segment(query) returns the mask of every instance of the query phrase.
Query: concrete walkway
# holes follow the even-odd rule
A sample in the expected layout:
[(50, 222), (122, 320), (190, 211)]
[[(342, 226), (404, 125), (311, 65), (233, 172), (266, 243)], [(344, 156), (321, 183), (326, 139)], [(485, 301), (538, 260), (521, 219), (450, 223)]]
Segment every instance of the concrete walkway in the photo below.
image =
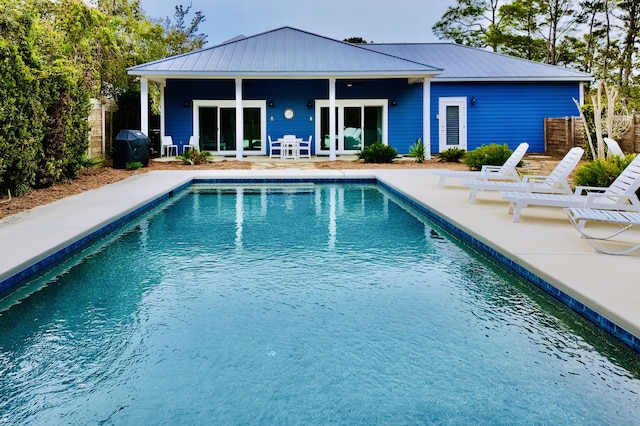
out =
[[(468, 202), (469, 190), (451, 178), (444, 190), (437, 187), (437, 177), (424, 170), (409, 169), (379, 170), (321, 170), (279, 169), (275, 170), (236, 170), (156, 171), (143, 174), (0, 220), (0, 287), (9, 285), (16, 275), (100, 229), (117, 219), (122, 218), (161, 196), (188, 183), (194, 178), (249, 178), (266, 179), (289, 178), (339, 178), (374, 177), (425, 206), (462, 230), (616, 324), (635, 336), (634, 346), (640, 348), (640, 251), (625, 256), (612, 256), (595, 253), (580, 237), (570, 224), (562, 208), (532, 207), (524, 209), (519, 223), (513, 223), (507, 211), (507, 205), (497, 193), (481, 192), (475, 205)], [(640, 231), (631, 231), (630, 237), (640, 240)]]

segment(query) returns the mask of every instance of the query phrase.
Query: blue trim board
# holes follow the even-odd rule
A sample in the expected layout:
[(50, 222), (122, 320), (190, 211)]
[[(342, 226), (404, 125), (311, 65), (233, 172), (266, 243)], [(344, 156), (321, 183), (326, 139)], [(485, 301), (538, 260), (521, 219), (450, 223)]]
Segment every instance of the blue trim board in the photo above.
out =
[(465, 242), (475, 249), (491, 257), (508, 269), (514, 272), (552, 296), (577, 313), (640, 353), (640, 337), (634, 335), (576, 299), (567, 294), (535, 274), (519, 263), (499, 252), (489, 245), (473, 237), (426, 206), (389, 185), (373, 177), (352, 178), (286, 178), (282, 179), (272, 178), (255, 179), (249, 178), (213, 178), (209, 179), (197, 178), (161, 195), (135, 210), (124, 215), (86, 236), (79, 239), (68, 246), (35, 263), (22, 271), (0, 282), (0, 295), (6, 294), (10, 290), (40, 271), (85, 247), (99, 238), (104, 236), (150, 210), (165, 201), (194, 184), (203, 183), (240, 184), (293, 183), (374, 183), (395, 196), (400, 200), (419, 212), (457, 238)]

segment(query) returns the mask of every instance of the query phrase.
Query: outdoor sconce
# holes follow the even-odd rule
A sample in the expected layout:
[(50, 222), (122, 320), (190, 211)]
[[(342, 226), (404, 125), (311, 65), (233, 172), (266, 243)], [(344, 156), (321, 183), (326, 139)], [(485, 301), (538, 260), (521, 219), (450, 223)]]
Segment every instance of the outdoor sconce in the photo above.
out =
[(471, 106), (472, 105), (476, 105), (477, 101), (475, 97), (472, 97), (470, 101)]
[(271, 101), (273, 100), (269, 101), (268, 106), (271, 108), (273, 108), (275, 105), (273, 101)]
[(189, 108), (190, 104), (189, 105), (189, 101), (184, 101), (183, 103), (183, 107), (185, 108)]
[(391, 102), (391, 106), (395, 106), (393, 107), (397, 106), (397, 102), (396, 100), (392, 100)]
[(307, 104), (307, 108), (310, 109), (313, 107), (313, 103), (312, 101), (308, 101)]

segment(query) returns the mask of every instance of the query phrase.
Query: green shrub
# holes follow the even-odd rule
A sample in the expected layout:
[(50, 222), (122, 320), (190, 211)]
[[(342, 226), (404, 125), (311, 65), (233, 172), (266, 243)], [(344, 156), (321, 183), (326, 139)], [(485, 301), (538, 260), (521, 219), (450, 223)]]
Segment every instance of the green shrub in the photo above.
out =
[(452, 147), (442, 151), (438, 156), (439, 157), (438, 162), (446, 162), (459, 163), (461, 159), (465, 157), (466, 153), (466, 150), (456, 147)]
[(91, 157), (85, 154), (81, 157), (80, 162), (81, 167), (86, 169), (91, 168), (93, 168), (99, 165), (102, 165), (103, 161), (103, 159), (96, 157)]
[(137, 162), (129, 162), (125, 164), (125, 169), (128, 170), (136, 170), (143, 167), (143, 163), (141, 162)]
[(426, 157), (426, 153), (424, 144), (422, 142), (421, 138), (418, 138), (414, 144), (410, 146), (408, 156), (415, 158), (416, 163), (423, 163)]
[(201, 151), (201, 152), (194, 148), (183, 152), (179, 157), (185, 164), (194, 165), (200, 164), (205, 162), (211, 157), (211, 153), (207, 151)]
[(497, 144), (490, 144), (488, 145), (484, 145), (474, 150), (467, 153), (464, 158), (464, 163), (472, 170), (480, 170), (483, 165), (490, 165), (499, 166), (503, 165), (512, 154), (512, 150), (505, 144), (501, 145)]
[(624, 156), (613, 156), (607, 159), (597, 159), (581, 165), (576, 171), (573, 178), (574, 184), (578, 186), (587, 186), (608, 187), (634, 159), (637, 155), (633, 154)]
[(377, 142), (365, 148), (358, 154), (358, 158), (362, 160), (366, 163), (392, 163), (395, 158), (397, 158), (397, 151), (394, 147)]

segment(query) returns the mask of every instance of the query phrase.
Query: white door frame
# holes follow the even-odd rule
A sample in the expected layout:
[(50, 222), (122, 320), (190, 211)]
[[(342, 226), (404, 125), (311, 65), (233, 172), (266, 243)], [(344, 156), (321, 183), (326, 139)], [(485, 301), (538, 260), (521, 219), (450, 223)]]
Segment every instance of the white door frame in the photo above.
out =
[[(259, 108), (261, 119), (261, 149), (258, 151), (234, 150), (214, 152), (215, 154), (230, 155), (235, 155), (239, 152), (245, 155), (266, 155), (267, 138), (266, 133), (267, 116), (266, 111), (266, 100), (242, 100), (242, 108)], [(236, 108), (236, 102), (225, 100), (193, 100), (193, 135), (199, 137), (200, 126), (199, 125), (199, 107), (205, 107), (230, 108)], [(218, 127), (218, 140), (220, 140), (219, 129)]]
[[(439, 100), (439, 109), (438, 113), (439, 127), (439, 153), (451, 147), (456, 147), (467, 150), (467, 97), (441, 97)], [(447, 145), (447, 107), (451, 106), (457, 106), (459, 111), (458, 134), (459, 136), (458, 145)]]
[[(358, 152), (357, 150), (344, 150), (344, 107), (365, 107), (369, 106), (382, 107), (382, 139), (381, 143), (388, 144), (388, 99), (341, 99), (334, 102), (338, 111), (338, 120), (337, 124), (338, 130), (336, 137), (338, 140), (338, 147), (337, 154), (354, 154)], [(321, 107), (330, 107), (329, 100), (323, 99), (319, 99), (315, 101), (315, 143), (316, 155), (330, 155), (330, 149), (322, 150), (322, 137), (320, 128), (321, 124)], [(364, 126), (364, 113), (362, 116), (362, 122), (361, 126)], [(364, 144), (364, 130), (362, 136)]]

